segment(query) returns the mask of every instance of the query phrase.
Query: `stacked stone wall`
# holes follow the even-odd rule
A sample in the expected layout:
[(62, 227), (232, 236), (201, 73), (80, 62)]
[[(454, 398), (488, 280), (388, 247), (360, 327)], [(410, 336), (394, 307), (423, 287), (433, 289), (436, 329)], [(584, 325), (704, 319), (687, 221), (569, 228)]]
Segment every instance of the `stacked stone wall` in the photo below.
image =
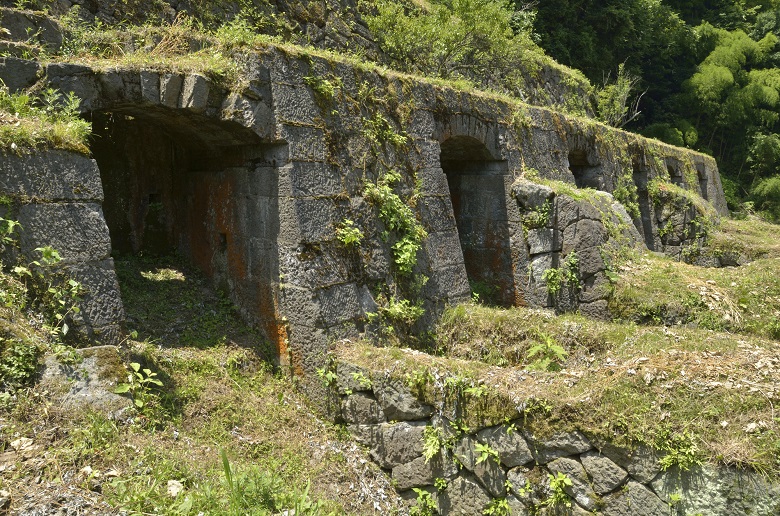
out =
[[(373, 459), (388, 472), (401, 495), (414, 505), (423, 490), (429, 494), (441, 514), (476, 515), (499, 503), (514, 515), (555, 514), (622, 516), (663, 516), (683, 514), (730, 515), (773, 515), (780, 511), (779, 488), (752, 471), (710, 465), (694, 466), (685, 471), (676, 466), (662, 467), (665, 452), (646, 445), (619, 446), (602, 437), (574, 429), (543, 434), (534, 433), (526, 423), (528, 405), (518, 404), (522, 392), (484, 401), (501, 408), (470, 415), (462, 398), (471, 396), (473, 407), (482, 407), (481, 397), (487, 399), (489, 387), (473, 380), (470, 395), (449, 387), (458, 382), (456, 377), (431, 376), (442, 396), (434, 400), (418, 396), (414, 371), (372, 369), (337, 357), (334, 366), (337, 376), (331, 387), (333, 406), (338, 417), (345, 423), (357, 440), (367, 446)], [(568, 480), (557, 485), (554, 479), (563, 476)]]
[(0, 194), (9, 202), (0, 216), (20, 222), (17, 247), (8, 246), (4, 256), (5, 265), (11, 266), (17, 263), (27, 264), (41, 258), (38, 248), (50, 246), (59, 252), (62, 260), (57, 267), (64, 270), (69, 277), (81, 283), (84, 293), (79, 312), (68, 319), (71, 329), (68, 336), (108, 344), (119, 344), (123, 338), (124, 311), (112, 259), (109, 233), (102, 211), (103, 191), (97, 166), (94, 160), (82, 155), (53, 150), (27, 155), (0, 154)]

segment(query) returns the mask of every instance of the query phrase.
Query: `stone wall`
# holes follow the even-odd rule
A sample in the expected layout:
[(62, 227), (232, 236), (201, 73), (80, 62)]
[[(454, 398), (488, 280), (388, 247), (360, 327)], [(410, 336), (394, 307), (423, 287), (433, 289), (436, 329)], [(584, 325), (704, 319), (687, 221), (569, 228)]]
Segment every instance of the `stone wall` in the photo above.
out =
[[(486, 400), (488, 388), (475, 379), (466, 384), (462, 378), (432, 375), (439, 397), (420, 396), (415, 371), (373, 369), (336, 357), (334, 380), (330, 383), (334, 411), (358, 440), (369, 448), (372, 459), (388, 472), (400, 494), (413, 504), (420, 495), (414, 489), (428, 492), (442, 515), (479, 515), (492, 504), (500, 503), (514, 515), (557, 514), (621, 516), (716, 515), (773, 515), (780, 511), (780, 488), (765, 481), (758, 473), (710, 465), (697, 466), (683, 472), (675, 465), (663, 471), (660, 460), (665, 453), (644, 445), (620, 447), (601, 437), (573, 429), (538, 436), (527, 428), (522, 393)], [(561, 483), (562, 499), (556, 505), (551, 480), (564, 474), (570, 483)], [(469, 412), (465, 398), (480, 411)], [(463, 392), (471, 387), (471, 396)], [(501, 407), (492, 411), (488, 405)]]
[(36, 248), (52, 245), (62, 256), (61, 266), (69, 276), (79, 282), (85, 290), (80, 313), (76, 314), (68, 321), (72, 329), (67, 336), (107, 344), (118, 344), (123, 337), (124, 310), (111, 256), (111, 241), (101, 207), (103, 192), (98, 169), (94, 160), (78, 154), (54, 150), (19, 156), (0, 153), (0, 194), (10, 199), (11, 203), (3, 217), (17, 220), (21, 225), (18, 250), (6, 249), (5, 263), (12, 264), (19, 260), (25, 264), (41, 258)]
[[(413, 77), (271, 46), (262, 52), (243, 56), (246, 83), (240, 91), (230, 91), (202, 75), (126, 69), (95, 70), (87, 66), (64, 63), (46, 64), (8, 58), (0, 64), (0, 78), (15, 77), (24, 88), (38, 80), (37, 75), (17, 73), (26, 67), (39, 69), (42, 85), (77, 94), (99, 137), (93, 145), (106, 196), (106, 217), (116, 248), (129, 251), (175, 249), (187, 256), (228, 292), (247, 319), (260, 326), (277, 346), (281, 360), (307, 376), (322, 366), (330, 341), (388, 328), (418, 335), (430, 329), (444, 306), (468, 300), (481, 283), (500, 305), (589, 306), (599, 312), (605, 267), (601, 252), (623, 238), (637, 239), (626, 213), (650, 250), (681, 250), (682, 234), (675, 242), (666, 230), (673, 203), (660, 210), (649, 192), (657, 185), (670, 185), (694, 199), (703, 196), (722, 214), (726, 208), (715, 162), (709, 157), (661, 144), (590, 121), (474, 91), (459, 91)], [(567, 299), (547, 296), (539, 280), (546, 269), (559, 267), (573, 249), (582, 257), (584, 289)], [(554, 218), (536, 228), (523, 223), (538, 206), (517, 199), (516, 180), (523, 179), (565, 186), (554, 202)], [(407, 272), (399, 265), (405, 230), (394, 218), (403, 205), (425, 234)], [(362, 235), (358, 245), (347, 246), (338, 235), (349, 220)], [(386, 188), (393, 200), (369, 199), (368, 188)], [(580, 196), (578, 186), (602, 192)], [(576, 196), (598, 201), (575, 206)], [(609, 221), (623, 230), (610, 235)], [(686, 229), (686, 219), (670, 227)], [(391, 211), (381, 202), (396, 202)], [(367, 316), (375, 312), (384, 324)]]

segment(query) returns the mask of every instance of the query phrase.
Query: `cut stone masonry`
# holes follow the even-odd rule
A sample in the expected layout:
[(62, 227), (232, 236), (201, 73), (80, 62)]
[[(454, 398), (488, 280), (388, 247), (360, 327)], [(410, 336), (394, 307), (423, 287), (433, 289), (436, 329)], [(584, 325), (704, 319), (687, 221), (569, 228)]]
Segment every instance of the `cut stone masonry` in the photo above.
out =
[[(44, 65), (9, 57), (0, 61), (0, 78), (19, 89), (41, 83), (82, 98), (81, 111), (93, 121), (92, 161), (78, 175), (59, 173), (60, 164), (84, 158), (42, 158), (40, 154), (3, 158), (3, 168), (31, 186), (26, 169), (58, 178), (56, 188), (75, 190), (79, 182), (79, 205), (20, 207), (31, 242), (57, 237), (35, 221), (57, 209), (65, 227), (84, 228), (107, 223), (114, 251), (178, 252), (189, 258), (230, 295), (248, 321), (260, 327), (277, 346), (280, 359), (307, 376), (323, 364), (330, 340), (358, 335), (367, 329), (366, 314), (381, 309), (382, 300), (406, 290), (426, 311), (410, 331), (426, 331), (446, 305), (469, 300), (473, 288), (498, 305), (555, 306), (604, 316), (604, 250), (611, 245), (645, 244), (651, 250), (680, 252), (687, 235), (658, 234), (669, 219), (680, 234), (688, 221), (655, 204), (645, 191), (655, 178), (671, 182), (668, 169), (681, 171), (676, 180), (689, 192), (706, 198), (719, 213), (727, 212), (719, 177), (712, 158), (566, 115), (474, 92), (457, 91), (401, 75), (362, 69), (349, 63), (293, 54), (271, 46), (262, 53), (244, 55), (246, 87), (232, 93), (204, 76), (143, 70), (97, 70), (82, 65), (59, 63)], [(419, 279), (415, 288), (394, 268), (394, 237), (364, 197), (365, 185), (380, 180), (392, 169), (402, 177), (393, 189), (410, 204), (426, 232), (412, 276)], [(87, 238), (78, 250), (78, 240), (49, 242), (63, 246), (72, 261), (90, 265), (103, 278), (112, 270), (105, 238)], [(582, 289), (550, 296), (543, 287), (544, 270), (559, 267), (573, 250), (579, 258)], [(582, 200), (529, 185), (528, 177), (597, 189)], [(337, 226), (349, 218), (365, 235), (358, 248), (346, 248), (336, 237)], [(549, 220), (533, 228), (524, 222), (546, 194), (553, 205)], [(331, 96), (316, 89), (316, 78), (327, 78), (339, 86)], [(45, 197), (4, 184), (2, 190), (23, 199)], [(101, 311), (114, 327), (121, 325), (121, 309)], [(634, 198), (639, 216), (632, 220), (616, 199), (629, 203)], [(101, 184), (91, 175), (98, 166)]]

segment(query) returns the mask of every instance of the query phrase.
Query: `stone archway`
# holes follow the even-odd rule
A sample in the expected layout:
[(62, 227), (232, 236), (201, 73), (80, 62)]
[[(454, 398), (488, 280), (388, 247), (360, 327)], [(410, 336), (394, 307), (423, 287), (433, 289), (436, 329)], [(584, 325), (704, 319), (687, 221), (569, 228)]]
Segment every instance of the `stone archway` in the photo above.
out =
[(516, 304), (516, 295), (510, 239), (509, 220), (507, 212), (507, 198), (509, 175), (507, 161), (494, 159), (484, 144), (471, 136), (453, 136), (441, 143), (441, 165), (447, 179), (467, 276), (473, 292), (478, 293), (482, 301), (502, 306), (512, 306)]

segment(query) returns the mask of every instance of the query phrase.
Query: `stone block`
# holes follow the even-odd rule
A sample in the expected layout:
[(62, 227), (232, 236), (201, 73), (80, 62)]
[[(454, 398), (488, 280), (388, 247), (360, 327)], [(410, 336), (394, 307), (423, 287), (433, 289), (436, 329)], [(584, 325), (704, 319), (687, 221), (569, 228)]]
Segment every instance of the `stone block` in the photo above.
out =
[(683, 494), (681, 499), (674, 507), (680, 514), (744, 515), (767, 516), (780, 514), (780, 486), (771, 483), (754, 471), (705, 465), (685, 471), (673, 468), (659, 474), (651, 483), (652, 488), (662, 501), (669, 501), (672, 494)]
[(383, 424), (376, 430), (372, 441), (369, 445), (372, 458), (383, 468), (390, 469), (400, 465), (408, 463), (422, 456), (424, 423), (416, 423), (402, 422), (395, 424)]
[(78, 200), (103, 201), (103, 192), (100, 175), (96, 162), (88, 157), (76, 153), (58, 150), (47, 150), (21, 156), (4, 155), (0, 162), (0, 192), (7, 195), (39, 199), (45, 201)]
[(441, 494), (439, 500), (441, 514), (446, 514), (452, 516), (472, 516), (482, 514), (484, 510), (491, 500), (489, 495), (475, 480), (465, 477), (459, 477), (449, 483), (447, 488)]
[(430, 461), (426, 461), (425, 457), (421, 456), (408, 463), (397, 466), (392, 469), (392, 478), (396, 486), (397, 490), (401, 491), (417, 487), (422, 487), (428, 485), (433, 485), (435, 480), (438, 478), (450, 479), (456, 476), (458, 472), (457, 467), (450, 456), (445, 452), (444, 454), (440, 453), (433, 457)]
[(58, 251), (64, 263), (86, 262), (108, 258), (111, 252), (111, 245), (108, 227), (99, 204), (87, 203), (67, 203), (65, 204), (28, 204), (21, 207), (18, 214), (18, 220), (22, 227), (20, 242), (21, 252), (30, 259), (40, 258), (35, 248), (50, 246)]
[(325, 142), (325, 135), (322, 129), (281, 124), (278, 128), (278, 137), (287, 142), (289, 146), (289, 159), (292, 161), (311, 161), (324, 162), (327, 158), (327, 152)]
[(356, 318), (363, 315), (358, 297), (358, 287), (353, 283), (338, 285), (322, 289), (317, 292), (317, 299), (320, 305), (323, 324), (327, 327), (336, 325)]
[(477, 433), (477, 438), (498, 452), (502, 464), (510, 468), (527, 464), (533, 460), (533, 456), (521, 434), (515, 430), (509, 431), (505, 425), (502, 425), (484, 429)]
[(164, 74), (160, 76), (159, 92), (160, 94), (160, 103), (167, 107), (174, 108), (179, 107), (179, 97), (182, 90), (182, 86), (184, 82), (184, 78), (180, 75), (176, 74)]
[(567, 255), (572, 249), (578, 252), (583, 249), (602, 246), (608, 239), (608, 234), (601, 221), (596, 221), (589, 219), (583, 219), (574, 224), (567, 226), (562, 235), (562, 251)]
[(653, 480), (660, 471), (659, 454), (648, 446), (638, 445), (635, 449), (631, 450), (617, 447), (611, 444), (599, 441), (595, 443), (603, 455), (611, 460), (627, 471), (633, 478), (642, 483), (647, 483)]
[(160, 104), (161, 100), (160, 91), (160, 74), (152, 71), (141, 71), (139, 75), (141, 90), (141, 96), (144, 102), (152, 104)]
[(450, 231), (441, 233), (431, 233), (424, 241), (424, 247), (429, 258), (429, 262), (432, 269), (437, 269), (449, 266), (463, 265), (463, 258), (459, 236), (456, 231)]
[(279, 121), (285, 123), (290, 123), (296, 125), (316, 125), (318, 120), (322, 118), (322, 111), (318, 106), (315, 99), (315, 95), (309, 87), (300, 85), (277, 84), (273, 84), (273, 96), (276, 115)]
[(527, 240), (530, 255), (535, 255), (543, 253), (547, 253), (560, 251), (561, 247), (559, 242), (556, 242), (555, 234), (555, 230), (548, 228), (539, 228), (537, 229), (532, 229), (528, 231)]
[(57, 401), (57, 405), (67, 410), (78, 412), (95, 411), (113, 419), (121, 419), (128, 414), (134, 404), (129, 397), (121, 396), (113, 392), (117, 384), (126, 380), (126, 369), (118, 349), (113, 346), (100, 346), (81, 349), (75, 352), (81, 359), (68, 364), (61, 363), (53, 354), (45, 357), (43, 370), (38, 385)]
[(464, 265), (460, 264), (445, 267), (431, 266), (432, 272), (426, 285), (423, 287), (422, 294), (425, 298), (433, 300), (442, 300), (453, 304), (468, 301), (471, 297), (471, 292)]
[(628, 477), (628, 473), (608, 458), (595, 451), (583, 453), (580, 457), (581, 463), (591, 478), (593, 488), (596, 494), (601, 495), (611, 492), (622, 484)]
[(522, 179), (518, 179), (512, 186), (512, 192), (520, 208), (524, 210), (529, 210), (541, 208), (547, 200), (553, 200), (554, 194), (552, 188)]
[(101, 343), (115, 345), (120, 343), (121, 335), (121, 328), (124, 323), (125, 315), (119, 287), (114, 267), (113, 259), (109, 258), (101, 261), (81, 263), (70, 265), (67, 270), (74, 280), (80, 282), (85, 291), (80, 304), (81, 311), (74, 318), (75, 326), (83, 328), (82, 334)]
[(381, 378), (374, 381), (374, 392), (388, 420), (401, 421), (406, 421), (421, 420), (429, 417), (433, 412), (433, 407), (429, 405), (421, 403), (411, 392), (402, 380), (395, 378)]
[(185, 77), (182, 88), (179, 107), (187, 109), (196, 112), (204, 112), (208, 106), (209, 95), (211, 87), (207, 78), (201, 75), (196, 74), (192, 74)]
[(372, 392), (372, 385), (367, 384), (358, 380), (358, 378), (365, 378), (370, 380), (371, 376), (370, 371), (349, 363), (343, 362), (337, 363), (337, 387), (340, 393), (344, 393), (348, 390), (355, 393), (360, 392)]
[(585, 435), (578, 431), (574, 431), (555, 434), (551, 437), (538, 439), (529, 433), (524, 433), (530, 448), (534, 454), (538, 463), (545, 464), (557, 458), (584, 453), (592, 449), (592, 445)]
[(456, 222), (454, 216), (451, 202), (449, 196), (425, 196), (418, 200), (418, 207), (420, 212), (423, 225), (429, 233), (450, 233), (457, 230)]
[(0, 57), (0, 79), (8, 89), (10, 93), (16, 93), (33, 85), (37, 80), (41, 68), (40, 64), (34, 61), (9, 57)]
[(349, 424), (365, 425), (381, 423), (385, 422), (384, 414), (381, 407), (377, 401), (372, 395), (366, 393), (358, 392), (348, 396), (341, 402), (341, 416), (344, 421)]
[(321, 323), (322, 319), (320, 311), (320, 305), (314, 293), (311, 289), (285, 285), (284, 288), (280, 288), (278, 296), (279, 300), (279, 305), (278, 312), (292, 323), (313, 326)]
[(603, 259), (601, 249), (598, 247), (588, 247), (584, 248), (576, 249), (578, 260), (578, 271), (581, 278), (587, 278), (597, 274), (602, 273), (606, 270), (606, 264)]
[(441, 168), (441, 160), (440, 162), (441, 148), (439, 142), (434, 140), (415, 140), (413, 147), (418, 152), (412, 152), (408, 157), (411, 166), (421, 170)]
[(46, 78), (50, 86), (65, 94), (74, 93), (81, 101), (78, 111), (85, 113), (103, 107), (102, 95), (95, 72), (87, 66), (65, 63), (51, 63), (46, 66)]
[(484, 456), (476, 447), (480, 444), (477, 439), (471, 436), (464, 436), (456, 442), (452, 452), (464, 468), (472, 472), (474, 476), (487, 490), (492, 496), (499, 497), (505, 496), (506, 492), (506, 474), (498, 461), (492, 456)]
[(581, 507), (589, 511), (596, 509), (597, 496), (589, 484), (588, 477), (581, 463), (576, 460), (568, 458), (558, 458), (547, 464), (547, 468), (554, 474), (561, 473), (566, 475), (571, 481), (571, 485), (563, 488), (566, 493)]
[(304, 197), (309, 196), (336, 196), (343, 192), (340, 169), (324, 163), (312, 162), (294, 162), (273, 170), (278, 176), (278, 193), (282, 196)]
[(336, 225), (340, 220), (336, 207), (333, 200), (325, 198), (279, 198), (280, 241), (289, 242), (318, 242), (334, 238)]
[(668, 505), (662, 501), (646, 487), (639, 483), (631, 481), (626, 484), (625, 488), (603, 499), (604, 504), (601, 514), (605, 516), (668, 516), (670, 510)]
[(545, 271), (553, 267), (553, 253), (548, 253), (535, 256), (531, 259), (530, 268), (531, 281), (536, 285), (545, 286), (545, 283), (543, 277)]
[(27, 42), (37, 42), (45, 46), (50, 50), (59, 50), (62, 45), (63, 39), (62, 30), (58, 23), (51, 18), (28, 11), (24, 11), (8, 9), (0, 9), (0, 27), (6, 32), (7, 38), (12, 41)]

